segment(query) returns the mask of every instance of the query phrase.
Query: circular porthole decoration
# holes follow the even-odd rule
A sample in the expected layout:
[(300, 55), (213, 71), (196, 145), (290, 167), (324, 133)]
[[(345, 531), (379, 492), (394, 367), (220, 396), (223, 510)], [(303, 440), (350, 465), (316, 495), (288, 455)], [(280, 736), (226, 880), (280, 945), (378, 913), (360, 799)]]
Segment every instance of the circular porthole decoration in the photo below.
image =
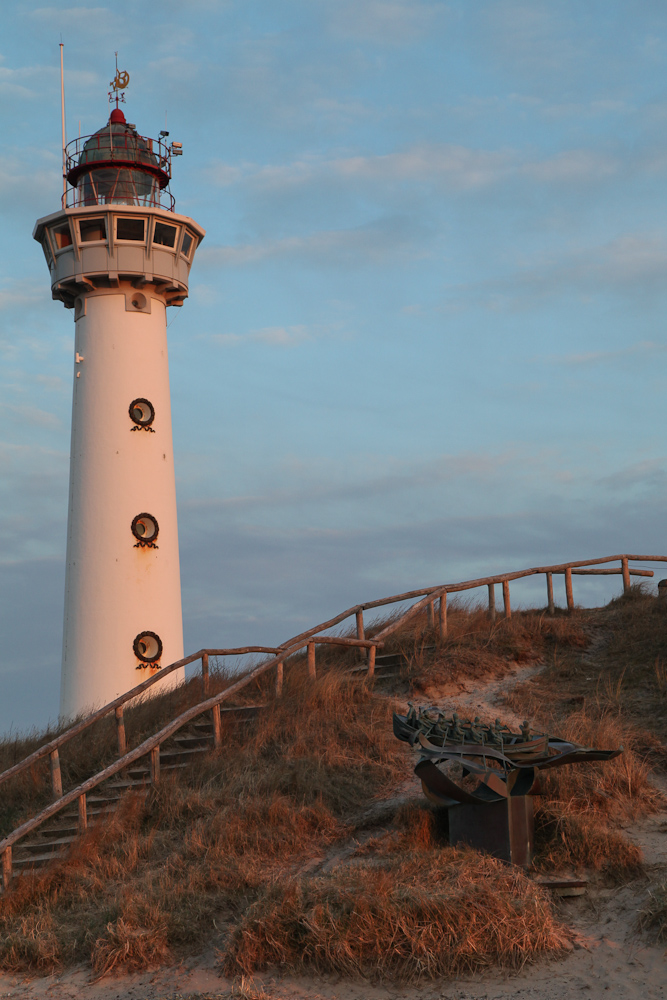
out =
[(146, 664), (154, 664), (158, 661), (162, 654), (163, 646), (161, 639), (157, 634), (151, 631), (143, 631), (136, 636), (133, 643), (134, 652), (139, 660)]
[(129, 414), (135, 426), (131, 430), (143, 429), (153, 432), (151, 425), (155, 417), (155, 410), (151, 402), (144, 398), (137, 398), (132, 401), (129, 407)]
[(132, 533), (137, 540), (135, 547), (157, 547), (155, 543), (159, 530), (159, 526), (156, 518), (152, 515), (144, 512), (137, 515), (133, 520), (131, 526)]

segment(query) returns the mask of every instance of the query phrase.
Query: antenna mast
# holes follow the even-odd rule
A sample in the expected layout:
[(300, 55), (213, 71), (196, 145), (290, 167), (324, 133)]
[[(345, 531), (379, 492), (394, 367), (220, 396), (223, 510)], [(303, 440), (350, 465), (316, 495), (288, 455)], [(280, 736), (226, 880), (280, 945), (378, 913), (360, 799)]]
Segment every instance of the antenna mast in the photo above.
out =
[(66, 164), (67, 166), (66, 147), (65, 114), (65, 100), (64, 81), (63, 58), (63, 44), (61, 40), (60, 47), (60, 68), (61, 90), (61, 119), (62, 141), (62, 162), (63, 184), (63, 207), (66, 207), (67, 175)]

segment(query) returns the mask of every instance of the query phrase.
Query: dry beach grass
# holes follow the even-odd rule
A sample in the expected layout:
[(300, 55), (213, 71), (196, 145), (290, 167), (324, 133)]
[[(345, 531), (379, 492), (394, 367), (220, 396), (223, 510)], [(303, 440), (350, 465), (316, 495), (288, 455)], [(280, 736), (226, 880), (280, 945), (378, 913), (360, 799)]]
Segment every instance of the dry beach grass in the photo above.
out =
[[(646, 664), (662, 641), (656, 599), (634, 595), (601, 611), (549, 618), (541, 612), (525, 612), (492, 624), (478, 608), (453, 608), (447, 640), (440, 645), (424, 618), (391, 640), (408, 658), (400, 677), (371, 688), (362, 678), (342, 672), (352, 654), (329, 651), (318, 660), (318, 682), (309, 683), (303, 660), (295, 659), (286, 670), (284, 696), (251, 724), (226, 730), (223, 749), (145, 793), (128, 795), (114, 816), (89, 830), (67, 859), (22, 879), (0, 902), (0, 969), (44, 972), (86, 962), (95, 976), (165, 964), (214, 946), (219, 950), (221, 967), (230, 975), (248, 975), (267, 966), (411, 982), (493, 966), (515, 968), (539, 955), (558, 954), (568, 947), (568, 933), (548, 896), (526, 873), (446, 843), (437, 814), (419, 799), (401, 806), (396, 790), (417, 792), (410, 751), (391, 736), (391, 712), (438, 684), (453, 684), (465, 673), (482, 679), (511, 672), (512, 664), (546, 662), (544, 671), (508, 696), (508, 700), (539, 725), (592, 746), (625, 746), (624, 755), (609, 764), (556, 770), (545, 776), (545, 796), (538, 800), (536, 869), (546, 872), (577, 869), (613, 884), (636, 877), (642, 870), (641, 854), (621, 827), (661, 807), (661, 799), (649, 779), (649, 758), (660, 761), (661, 729), (641, 724), (634, 701), (613, 700), (603, 678), (619, 628), (637, 628), (629, 608), (642, 615), (643, 652), (633, 667), (622, 646), (614, 656), (627, 659), (624, 678), (639, 670), (656, 705), (661, 697), (658, 674), (653, 690)], [(197, 699), (192, 687), (140, 707), (144, 735), (174, 711), (175, 699)], [(665, 934), (664, 887), (642, 919), (647, 932)], [(19, 808), (29, 810), (43, 794), (39, 773), (25, 783)], [(368, 819), (369, 803), (390, 803), (376, 830)], [(69, 766), (83, 775), (91, 748), (82, 745)], [(252, 697), (267, 699), (269, 681), (259, 682)], [(96, 761), (114, 750), (100, 738)], [(596, 636), (604, 635), (605, 647), (592, 649)], [(657, 633), (650, 643), (644, 633), (649, 626)]]

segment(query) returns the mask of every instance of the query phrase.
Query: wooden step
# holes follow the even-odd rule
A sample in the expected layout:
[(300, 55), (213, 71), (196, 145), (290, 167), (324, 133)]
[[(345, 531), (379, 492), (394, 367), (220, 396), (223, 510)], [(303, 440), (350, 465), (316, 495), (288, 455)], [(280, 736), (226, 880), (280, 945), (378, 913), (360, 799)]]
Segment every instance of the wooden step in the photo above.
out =
[(24, 858), (19, 857), (13, 860), (13, 868), (19, 867), (23, 869), (34, 866), (39, 866), (47, 864), (51, 861), (65, 857), (66, 851), (55, 851), (38, 855), (31, 855)]
[(16, 850), (18, 855), (13, 859), (18, 861), (21, 855), (17, 852), (26, 851), (39, 851), (49, 847), (61, 845), (66, 845), (71, 843), (78, 839), (78, 833), (74, 835), (64, 836), (47, 840), (20, 842)]
[(34, 835), (38, 837), (44, 836), (47, 837), (53, 835), (65, 835), (78, 832), (78, 814), (76, 820), (73, 818), (67, 822), (50, 825), (45, 824), (34, 831)]
[(180, 748), (161, 750), (160, 753), (160, 762), (164, 761), (179, 757), (179, 758), (208, 752), (209, 747), (195, 747), (191, 748)]
[(194, 743), (198, 746), (208, 749), (213, 740), (213, 733), (211, 732), (210, 734), (206, 733), (189, 735), (182, 735), (178, 734), (172, 737), (173, 742), (183, 746)]

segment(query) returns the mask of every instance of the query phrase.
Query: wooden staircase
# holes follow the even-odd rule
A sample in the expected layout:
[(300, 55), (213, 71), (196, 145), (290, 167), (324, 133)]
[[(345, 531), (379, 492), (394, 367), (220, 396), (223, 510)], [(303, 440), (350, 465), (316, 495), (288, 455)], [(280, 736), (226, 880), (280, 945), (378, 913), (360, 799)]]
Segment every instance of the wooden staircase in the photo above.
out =
[[(63, 809), (50, 821), (46, 821), (35, 830), (32, 836), (22, 840), (12, 854), (12, 879), (24, 872), (33, 871), (67, 855), (84, 830), (107, 817), (116, 810), (124, 795), (130, 791), (147, 791), (156, 778), (155, 765), (141, 759), (97, 786), (94, 794), (87, 794), (83, 816), (80, 804)], [(189, 768), (201, 756), (211, 752), (215, 744), (214, 721), (206, 719), (197, 719), (179, 731), (159, 747), (158, 776)], [(253, 705), (221, 710), (233, 715), (236, 723), (249, 720), (267, 706)]]
[[(509, 582), (540, 574), (546, 577), (549, 614), (554, 614), (553, 575), (564, 575), (567, 611), (573, 610), (572, 575), (622, 575), (624, 592), (630, 589), (632, 576), (651, 577), (651, 570), (630, 567), (630, 561), (667, 563), (667, 556), (621, 555), (541, 567), (415, 590), (354, 606), (276, 647), (247, 646), (242, 648), (201, 650), (164, 667), (131, 690), (76, 723), (24, 759), (0, 773), (0, 786), (49, 757), (54, 801), (0, 840), (2, 891), (8, 890), (15, 876), (63, 857), (81, 834), (92, 824), (115, 810), (125, 792), (147, 788), (160, 779), (160, 774), (187, 768), (202, 754), (222, 746), (221, 713), (230, 713), (239, 720), (248, 719), (265, 705), (221, 706), (269, 671), (275, 672), (275, 698), (282, 696), (284, 664), (305, 651), (308, 677), (316, 679), (316, 648), (331, 645), (354, 648), (364, 653), (365, 661), (347, 669), (367, 678), (396, 676), (407, 663), (401, 652), (376, 655), (388, 637), (421, 614), (426, 618), (425, 637), (445, 639), (447, 632), (447, 595), (487, 587), (489, 619), (496, 619), (495, 586), (501, 583), (505, 618), (511, 618)], [(201, 659), (202, 700), (187, 709), (133, 749), (127, 750), (124, 708), (136, 702), (167, 675)], [(63, 792), (59, 753), (76, 735), (110, 717), (115, 719), (118, 749), (118, 760), (68, 791)], [(268, 658), (217, 694), (210, 696), (209, 656), (234, 657), (250, 653), (270, 654)], [(370, 638), (365, 636), (363, 612), (407, 602), (415, 602), (392, 618)], [(352, 616), (356, 617), (356, 637), (324, 634)], [(609, 568), (611, 562), (620, 562), (619, 568)], [(423, 653), (436, 647), (424, 646)]]

